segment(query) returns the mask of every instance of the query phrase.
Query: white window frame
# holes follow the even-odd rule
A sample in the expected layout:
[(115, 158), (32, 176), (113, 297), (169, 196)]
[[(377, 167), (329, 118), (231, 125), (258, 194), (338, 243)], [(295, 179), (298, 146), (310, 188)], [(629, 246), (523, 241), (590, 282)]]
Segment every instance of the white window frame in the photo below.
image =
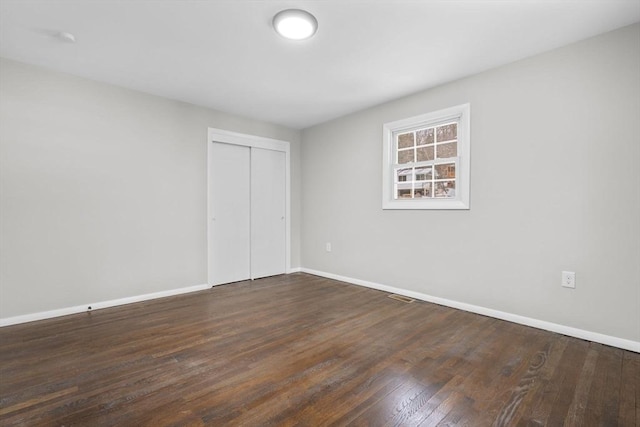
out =
[[(383, 129), (383, 156), (382, 209), (447, 209), (456, 210), (469, 209), (470, 169), (470, 103), (460, 105), (425, 114), (384, 124)], [(396, 135), (419, 129), (431, 127), (453, 121), (457, 122), (457, 156), (448, 160), (455, 159), (456, 167), (456, 196), (451, 198), (429, 198), (395, 199), (395, 178), (394, 169), (404, 165), (395, 164), (396, 158)], [(404, 166), (411, 167), (417, 163), (408, 163)]]

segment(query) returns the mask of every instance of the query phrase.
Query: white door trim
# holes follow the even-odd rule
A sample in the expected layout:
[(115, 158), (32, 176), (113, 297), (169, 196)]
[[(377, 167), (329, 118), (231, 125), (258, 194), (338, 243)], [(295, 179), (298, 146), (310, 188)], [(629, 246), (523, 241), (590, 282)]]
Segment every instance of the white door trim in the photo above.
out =
[[(211, 164), (212, 166), (212, 142), (231, 144), (271, 150), (280, 151), (285, 153), (285, 221), (285, 267), (287, 273), (291, 272), (291, 232), (290, 228), (291, 224), (290, 217), (290, 142), (253, 135), (239, 133), (210, 127), (208, 128), (207, 151), (207, 246), (209, 249), (211, 229), (212, 207), (211, 181), (212, 175)], [(212, 276), (209, 265), (209, 250), (207, 250), (208, 283), (212, 285)]]

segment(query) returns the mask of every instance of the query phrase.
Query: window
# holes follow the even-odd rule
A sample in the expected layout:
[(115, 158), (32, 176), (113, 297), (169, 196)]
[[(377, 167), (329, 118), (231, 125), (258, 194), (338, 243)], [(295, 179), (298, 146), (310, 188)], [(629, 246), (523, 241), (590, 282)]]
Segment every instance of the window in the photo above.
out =
[(470, 104), (466, 104), (411, 118), (385, 124), (384, 129), (383, 173), (383, 209), (469, 209), (470, 121)]

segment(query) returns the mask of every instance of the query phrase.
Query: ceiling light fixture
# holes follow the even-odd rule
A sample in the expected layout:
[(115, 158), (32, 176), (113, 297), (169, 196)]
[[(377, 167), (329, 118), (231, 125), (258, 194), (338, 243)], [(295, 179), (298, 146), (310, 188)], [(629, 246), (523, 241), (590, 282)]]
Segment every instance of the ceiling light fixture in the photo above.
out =
[(318, 23), (315, 17), (311, 14), (303, 10), (295, 9), (287, 9), (276, 14), (273, 19), (273, 26), (277, 33), (288, 39), (297, 40), (302, 40), (307, 39), (314, 35), (318, 27)]

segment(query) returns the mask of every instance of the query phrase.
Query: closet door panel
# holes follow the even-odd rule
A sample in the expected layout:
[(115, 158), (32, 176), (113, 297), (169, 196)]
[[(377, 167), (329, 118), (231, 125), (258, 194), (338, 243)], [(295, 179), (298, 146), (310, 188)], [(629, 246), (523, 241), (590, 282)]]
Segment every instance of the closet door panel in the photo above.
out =
[(209, 277), (212, 285), (234, 282), (251, 278), (250, 254), (251, 250), (250, 223), (250, 215), (251, 211), (250, 202), (251, 186), (250, 177), (251, 170), (250, 156), (251, 148), (244, 146), (212, 142), (213, 153), (210, 159), (210, 184), (209, 253)]
[(252, 278), (257, 278), (286, 273), (286, 223), (285, 219), (286, 209), (286, 157), (285, 152), (265, 149), (252, 148), (251, 153), (251, 272)]

